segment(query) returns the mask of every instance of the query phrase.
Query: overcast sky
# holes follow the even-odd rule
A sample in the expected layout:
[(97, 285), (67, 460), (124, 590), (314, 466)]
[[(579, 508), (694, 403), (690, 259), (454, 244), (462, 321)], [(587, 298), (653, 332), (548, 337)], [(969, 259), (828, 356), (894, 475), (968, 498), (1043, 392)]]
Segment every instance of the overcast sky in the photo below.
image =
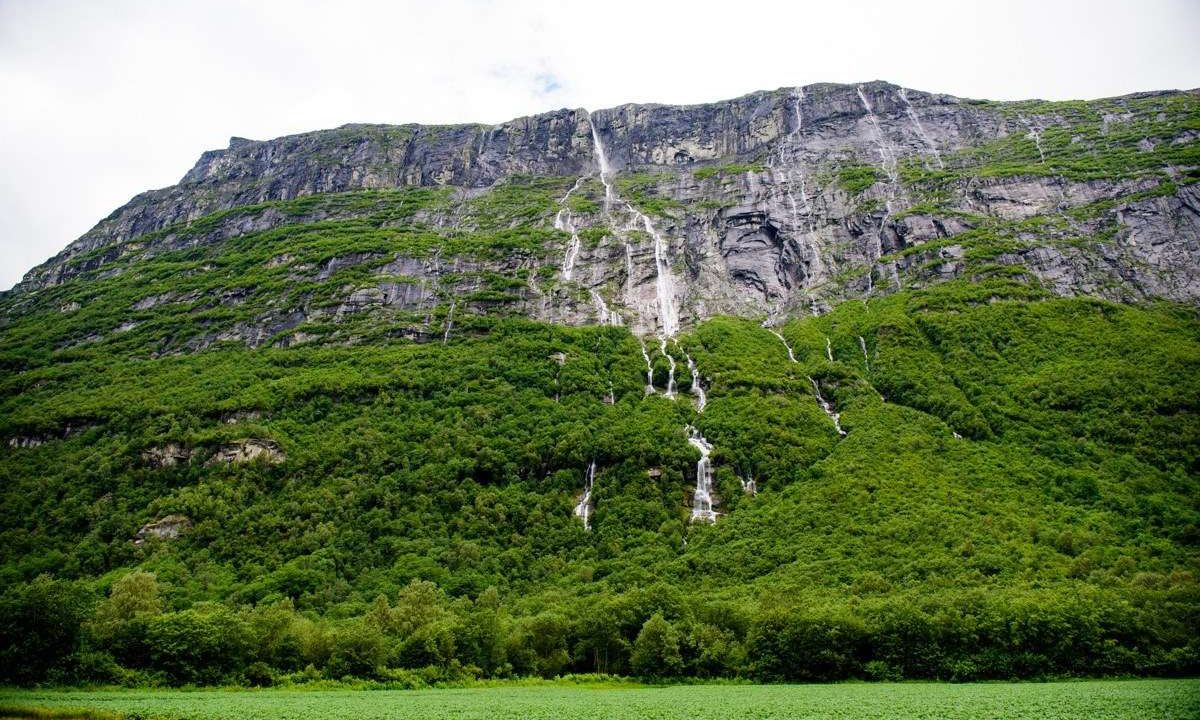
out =
[(628, 2), (438, 0), (387, 3), (205, 0), (201, 2), (0, 0), (0, 289), (12, 286), (28, 268), (48, 258), (138, 192), (175, 183), (205, 149), (225, 147), (231, 134), (258, 139), (355, 122), (401, 123), (495, 122), (560, 107), (604, 108), (626, 102), (691, 103), (718, 100), (757, 90), (814, 83), (886, 80), (909, 87), (978, 98), (1096, 98), (1141, 90), (1200, 87), (1200, 0), (937, 2), (836, 0)]

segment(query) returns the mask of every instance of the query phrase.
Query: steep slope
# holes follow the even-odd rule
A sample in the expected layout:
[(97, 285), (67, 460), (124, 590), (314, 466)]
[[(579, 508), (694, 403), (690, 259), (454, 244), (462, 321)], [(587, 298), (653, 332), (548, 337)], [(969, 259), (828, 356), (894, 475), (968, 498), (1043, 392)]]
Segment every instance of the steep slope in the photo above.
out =
[[(350, 311), (424, 333), (456, 298), (459, 315), (501, 312), (575, 324), (619, 317), (641, 335), (663, 330), (667, 306), (686, 326), (717, 314), (791, 313), (953, 278), (1025, 274), (1062, 294), (1089, 294), (1123, 301), (1155, 297), (1191, 302), (1199, 293), (1197, 180), (1200, 95), (1190, 93), (1154, 93), (1083, 103), (989, 103), (905, 90), (884, 82), (856, 86), (820, 85), (763, 93), (704, 106), (627, 106), (593, 112), (565, 110), (490, 127), (351, 126), (264, 142), (235, 139), (227, 150), (207, 152), (177, 186), (140, 195), (27, 277), (7, 306), (73, 307), (69, 292), (40, 293), (74, 277), (109, 279), (151, 258), (200, 260), (227, 256), (225, 240), (253, 250), (275, 277), (328, 283), (321, 291), (282, 304), (276, 292), (247, 305), (259, 312), (219, 330), (249, 344), (292, 342), (291, 330), (346, 335), (336, 326)], [(300, 256), (271, 245), (292, 246), (295, 236), (354, 229), (354, 247)], [(601, 183), (600, 157), (608, 158), (609, 182)], [(202, 304), (184, 293), (184, 310)], [(504, 251), (491, 259), (480, 254), (498, 246)], [(477, 236), (502, 231), (504, 239)], [(156, 298), (147, 286), (143, 303)]]
[(0, 665), (9, 681), (198, 682), (360, 676), (411, 683), (470, 675), (630, 671), (644, 625), (672, 637), (683, 674), (784, 679), (931, 677), (978, 678), (1121, 673), (1195, 673), (1200, 667), (1200, 419), (1200, 322), (1197, 318), (1197, 94), (1158, 93), (1085, 103), (985, 103), (872, 84), (788, 89), (700, 107), (630, 106), (597, 112), (562, 111), (492, 127), (353, 126), (208, 152), (178, 186), (138, 196), (0, 298), (0, 582)]

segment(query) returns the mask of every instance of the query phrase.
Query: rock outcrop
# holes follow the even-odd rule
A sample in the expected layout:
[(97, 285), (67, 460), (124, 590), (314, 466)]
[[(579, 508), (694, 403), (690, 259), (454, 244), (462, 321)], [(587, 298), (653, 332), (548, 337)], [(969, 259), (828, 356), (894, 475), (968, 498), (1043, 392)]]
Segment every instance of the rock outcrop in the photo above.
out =
[[(666, 310), (686, 325), (716, 314), (773, 315), (815, 312), (835, 302), (958, 278), (1003, 273), (1038, 283), (1058, 294), (1089, 294), (1120, 300), (1157, 298), (1194, 303), (1200, 296), (1200, 156), (1193, 126), (1200, 111), (1197, 92), (1144, 94), (1088, 103), (996, 103), (972, 101), (874, 82), (856, 86), (824, 84), (751, 94), (734, 100), (697, 106), (629, 105), (598, 111), (562, 110), (491, 126), (354, 125), (259, 142), (234, 137), (227, 149), (206, 152), (177, 186), (141, 194), (25, 278), (8, 300), (14, 309), (38, 291), (81, 277), (114, 277), (144, 259), (256, 236), (280, 227), (371, 218), (370, 202), (295, 204), (298, 198), (394, 188), (431, 187), (449, 191), (438, 204), (373, 222), (380, 228), (417, 228), (446, 237), (445, 246), (417, 251), (351, 251), (305, 264), (286, 245), (259, 266), (300, 281), (335, 282), (350, 267), (374, 279), (335, 288), (331, 302), (296, 293), (287, 304), (253, 297), (252, 288), (217, 299), (166, 290), (145, 295), (131, 309), (257, 305), (254, 312), (186, 339), (168, 339), (166, 349), (200, 349), (219, 342), (285, 345), (314, 339), (306, 324), (361, 322), (362, 317), (414, 317), (393, 334), (427, 340), (445, 334), (450, 314), (517, 313), (558, 323), (624, 323), (640, 333), (662, 332)], [(529, 176), (580, 179), (558, 205), (535, 216), (481, 218), (476, 204)], [(451, 239), (486, 224), (546, 236), (540, 250), (476, 254), (451, 250)], [(571, 234), (552, 229), (571, 203)], [(68, 300), (55, 306), (72, 313), (80, 303)], [(600, 178), (602, 154), (611, 172)]]
[(187, 517), (180, 514), (170, 514), (156, 521), (148, 523), (138, 530), (134, 537), (133, 542), (135, 546), (143, 545), (148, 539), (167, 540), (172, 540), (177, 538), (184, 532), (192, 527), (192, 521)]

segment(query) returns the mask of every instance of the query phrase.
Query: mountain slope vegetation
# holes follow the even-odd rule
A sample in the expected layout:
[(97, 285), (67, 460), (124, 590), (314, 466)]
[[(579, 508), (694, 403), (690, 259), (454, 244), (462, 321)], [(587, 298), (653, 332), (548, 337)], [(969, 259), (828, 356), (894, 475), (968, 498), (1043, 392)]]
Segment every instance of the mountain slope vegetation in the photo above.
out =
[[(1165, 247), (1187, 254), (1195, 183), (1195, 94), (1156, 95), (1092, 103), (993, 104), (917, 95), (931, 140), (905, 93), (874, 85), (747, 96), (736, 103), (772, 108), (776, 144), (711, 160), (658, 153), (680, 167), (635, 162), (652, 142), (628, 129), (663, 108), (613, 110), (544, 121), (568, 138), (608, 136), (621, 170), (554, 173), (596, 149), (578, 142), (548, 160), (510, 138), (503, 174), (492, 156), (513, 125), (370, 132), (369, 143), (394, 142), (465, 142), (438, 181), (428, 168), (389, 187), (302, 186), (265, 197), (277, 167), (248, 182), (269, 143), (240, 142), (206, 155), (181, 185), (136, 199), (0, 300), (0, 676), (13, 683), (265, 684), (365, 678), (409, 687), (468, 678), (578, 673), (802, 680), (1196, 674), (1200, 669), (1200, 324), (1185, 265), (1157, 270), (1139, 260)], [(881, 166), (865, 151), (805, 150), (802, 138), (847, 127), (901, 156)], [(281, 139), (322, 173), (366, 131)], [(716, 522), (695, 522), (694, 496), (706, 470), (697, 437), (710, 444)], [(658, 336), (664, 299), (658, 273), (676, 276), (683, 330)], [(987, 140), (949, 133), (951, 112), (973, 133), (998, 116), (1020, 128)], [(811, 186), (784, 176), (783, 151), (794, 152)], [(215, 211), (219, 182), (249, 184)]]

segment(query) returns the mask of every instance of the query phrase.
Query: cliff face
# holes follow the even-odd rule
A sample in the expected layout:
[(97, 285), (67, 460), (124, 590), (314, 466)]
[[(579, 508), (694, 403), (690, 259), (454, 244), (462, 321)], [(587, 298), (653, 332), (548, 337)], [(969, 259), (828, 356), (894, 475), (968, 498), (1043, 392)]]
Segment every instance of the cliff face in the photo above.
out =
[[(38, 304), (37, 294), (79, 278), (138, 277), (138, 264), (187, 252), (218, 259), (231, 241), (270, 254), (265, 268), (310, 288), (285, 298), (255, 291), (260, 284), (230, 276), (228, 283), (245, 286), (251, 313), (186, 340), (186, 347), (201, 347), (217, 339), (285, 343), (305, 338), (302, 326), (365, 316), (405, 325), (413, 336), (439, 334), (452, 307), (462, 316), (511, 312), (566, 323), (618, 322), (660, 336), (714, 314), (773, 316), (820, 311), (841, 299), (874, 295), (959, 277), (1010, 276), (1065, 295), (1086, 294), (1121, 300), (1156, 298), (1193, 302), (1200, 296), (1200, 103), (1197, 93), (1152, 93), (1087, 103), (995, 103), (963, 100), (875, 82), (857, 86), (821, 85), (756, 93), (730, 101), (697, 106), (627, 105), (602, 111), (562, 110), (493, 126), (351, 126), (259, 142), (234, 138), (228, 149), (206, 152), (176, 186), (141, 194), (29, 275), (8, 298), (9, 311)], [(334, 223), (394, 236), (327, 246), (311, 258), (289, 249), (287, 238)], [(175, 287), (169, 302), (204, 303)], [(51, 296), (60, 308), (75, 302), (62, 291)]]

